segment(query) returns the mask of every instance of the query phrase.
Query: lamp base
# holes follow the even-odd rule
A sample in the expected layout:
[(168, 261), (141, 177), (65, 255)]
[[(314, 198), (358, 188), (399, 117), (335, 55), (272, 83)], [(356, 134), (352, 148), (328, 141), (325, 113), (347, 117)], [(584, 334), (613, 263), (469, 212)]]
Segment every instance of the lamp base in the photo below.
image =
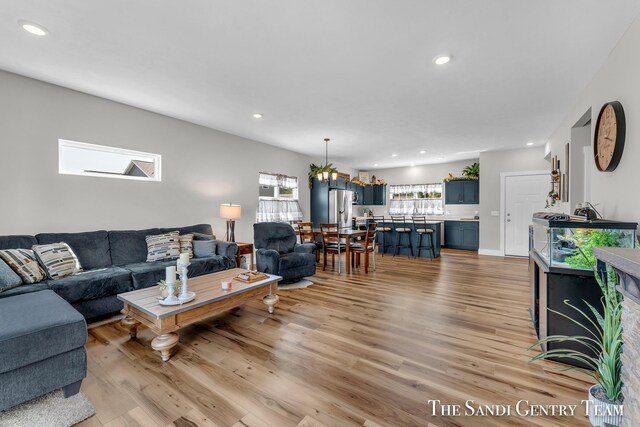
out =
[(235, 221), (233, 220), (227, 220), (227, 234), (226, 232), (227, 241), (231, 242), (235, 242)]

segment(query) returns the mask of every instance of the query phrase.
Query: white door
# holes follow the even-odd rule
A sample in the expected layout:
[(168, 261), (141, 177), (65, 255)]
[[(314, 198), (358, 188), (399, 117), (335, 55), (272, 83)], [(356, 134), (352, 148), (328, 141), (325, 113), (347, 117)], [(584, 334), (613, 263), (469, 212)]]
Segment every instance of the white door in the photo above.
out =
[(550, 186), (550, 178), (548, 174), (505, 176), (505, 213), (504, 217), (505, 255), (516, 256), (528, 256), (529, 248), (528, 242), (529, 226), (532, 222), (532, 214), (544, 210)]

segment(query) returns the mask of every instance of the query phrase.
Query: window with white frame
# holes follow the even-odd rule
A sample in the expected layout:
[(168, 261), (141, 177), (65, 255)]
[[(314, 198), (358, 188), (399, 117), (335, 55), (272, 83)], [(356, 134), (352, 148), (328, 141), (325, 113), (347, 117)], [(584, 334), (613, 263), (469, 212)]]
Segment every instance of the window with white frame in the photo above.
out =
[(390, 196), (390, 200), (389, 213), (393, 215), (439, 215), (443, 214), (443, 201), (442, 197), (443, 187), (442, 183), (432, 183), (430, 184), (396, 185), (389, 186)]
[(261, 172), (259, 174), (259, 202), (257, 216), (257, 222), (289, 222), (302, 220), (303, 216), (298, 200), (298, 178), (280, 174)]
[(58, 143), (59, 161), (59, 173), (64, 174), (125, 179), (153, 181), (161, 181), (161, 155), (113, 147), (59, 139)]

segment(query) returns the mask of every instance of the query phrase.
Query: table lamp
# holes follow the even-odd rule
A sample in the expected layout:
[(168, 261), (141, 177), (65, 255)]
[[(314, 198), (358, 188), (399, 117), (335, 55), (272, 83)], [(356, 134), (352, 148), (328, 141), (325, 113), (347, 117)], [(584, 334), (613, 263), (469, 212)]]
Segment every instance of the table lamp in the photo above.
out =
[(234, 232), (235, 226), (235, 220), (241, 218), (241, 207), (240, 205), (228, 203), (229, 204), (220, 204), (220, 217), (227, 220), (227, 241), (235, 242), (235, 236)]

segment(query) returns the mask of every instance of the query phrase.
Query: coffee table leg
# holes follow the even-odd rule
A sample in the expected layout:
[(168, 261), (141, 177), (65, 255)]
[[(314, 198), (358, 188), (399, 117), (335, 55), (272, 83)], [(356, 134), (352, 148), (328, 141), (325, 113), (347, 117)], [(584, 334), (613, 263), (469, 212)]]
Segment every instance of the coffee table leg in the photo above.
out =
[(268, 306), (268, 311), (271, 315), (274, 311), (275, 304), (279, 301), (279, 297), (275, 294), (269, 294), (263, 298), (263, 302)]
[(120, 321), (121, 325), (126, 329), (127, 329), (131, 338), (135, 338), (137, 335), (137, 331), (140, 324), (138, 321), (128, 316), (127, 316)]
[(160, 335), (152, 339), (151, 346), (155, 351), (160, 351), (163, 363), (169, 360), (171, 356), (172, 350), (178, 343), (179, 339), (179, 335), (175, 333), (170, 333), (166, 334)]

